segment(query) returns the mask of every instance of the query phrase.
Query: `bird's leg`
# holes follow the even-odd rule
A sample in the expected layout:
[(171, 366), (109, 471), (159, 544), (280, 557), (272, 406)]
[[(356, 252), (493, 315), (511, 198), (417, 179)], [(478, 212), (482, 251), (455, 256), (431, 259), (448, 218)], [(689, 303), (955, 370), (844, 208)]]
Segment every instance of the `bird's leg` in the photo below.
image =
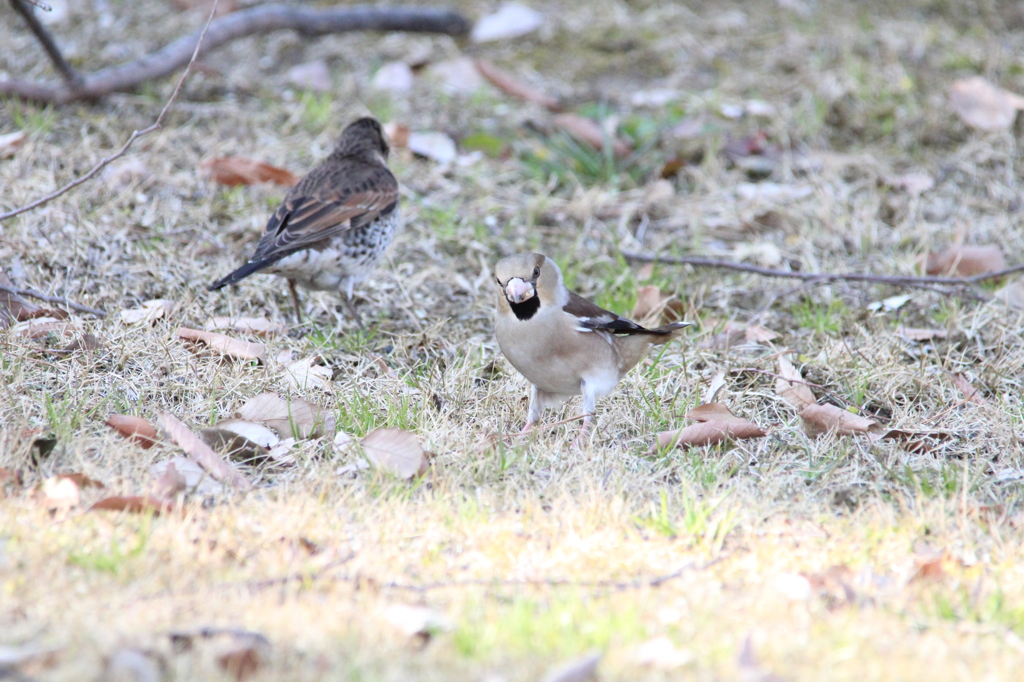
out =
[(351, 294), (344, 296), (344, 303), (349, 314), (354, 320), (360, 330), (366, 330), (361, 320), (361, 317), (356, 309), (352, 299)]
[(580, 383), (583, 396), (583, 407), (584, 417), (582, 427), (580, 433), (573, 442), (573, 447), (581, 447), (590, 431), (591, 426), (596, 409), (597, 392), (590, 388), (586, 380)]
[(287, 281), (298, 324), (302, 324), (303, 322), (299, 298), (294, 280), (288, 279)]
[(539, 389), (535, 386), (531, 384), (531, 392), (526, 423), (520, 433), (527, 433), (532, 431), (534, 425), (539, 421), (544, 409), (544, 402)]

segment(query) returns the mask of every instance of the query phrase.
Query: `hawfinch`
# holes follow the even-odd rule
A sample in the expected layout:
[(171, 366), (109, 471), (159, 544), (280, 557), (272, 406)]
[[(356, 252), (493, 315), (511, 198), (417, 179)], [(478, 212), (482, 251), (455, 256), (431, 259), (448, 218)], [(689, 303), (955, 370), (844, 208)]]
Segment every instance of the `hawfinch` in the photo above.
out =
[(524, 432), (530, 430), (546, 408), (556, 406), (575, 395), (583, 394), (584, 421), (580, 439), (587, 433), (598, 399), (610, 393), (625, 374), (639, 362), (653, 346), (661, 345), (673, 339), (688, 323), (674, 323), (650, 330), (601, 308), (567, 289), (560, 268), (549, 258), (535, 252), (507, 257), (496, 264), (494, 275), (500, 290), (497, 300), (496, 336), (502, 352), (509, 361), (533, 385)]

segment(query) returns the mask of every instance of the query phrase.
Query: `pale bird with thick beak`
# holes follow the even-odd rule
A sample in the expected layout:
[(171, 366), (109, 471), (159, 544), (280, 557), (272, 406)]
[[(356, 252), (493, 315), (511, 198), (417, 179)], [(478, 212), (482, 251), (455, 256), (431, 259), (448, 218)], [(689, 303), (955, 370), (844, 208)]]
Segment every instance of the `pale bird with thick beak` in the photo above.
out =
[(602, 308), (567, 289), (560, 269), (551, 259), (541, 254), (528, 253), (507, 257), (496, 264), (494, 275), (500, 290), (497, 301), (496, 337), (502, 352), (510, 362), (532, 385), (525, 431), (530, 430), (547, 408), (556, 406), (576, 395), (583, 395), (583, 427), (577, 443), (588, 433), (596, 407), (597, 399), (610, 393), (626, 373), (641, 361), (652, 347), (664, 344), (675, 338), (688, 323), (679, 322), (652, 329), (648, 329)]

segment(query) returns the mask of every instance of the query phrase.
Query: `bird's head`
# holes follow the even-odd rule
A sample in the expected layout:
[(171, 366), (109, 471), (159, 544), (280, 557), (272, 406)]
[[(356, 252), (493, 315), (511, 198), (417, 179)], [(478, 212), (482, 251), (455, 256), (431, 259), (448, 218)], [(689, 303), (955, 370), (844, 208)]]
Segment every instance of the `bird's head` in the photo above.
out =
[(564, 289), (561, 271), (553, 261), (542, 254), (526, 253), (508, 257), (498, 262), (495, 268), (495, 279), (501, 290), (499, 305), (507, 305), (519, 320), (530, 319), (542, 305), (564, 304), (561, 293)]
[(368, 155), (375, 157), (380, 156), (382, 162), (386, 162), (390, 151), (386, 135), (379, 121), (372, 117), (362, 117), (348, 125), (344, 130), (335, 152), (348, 156)]

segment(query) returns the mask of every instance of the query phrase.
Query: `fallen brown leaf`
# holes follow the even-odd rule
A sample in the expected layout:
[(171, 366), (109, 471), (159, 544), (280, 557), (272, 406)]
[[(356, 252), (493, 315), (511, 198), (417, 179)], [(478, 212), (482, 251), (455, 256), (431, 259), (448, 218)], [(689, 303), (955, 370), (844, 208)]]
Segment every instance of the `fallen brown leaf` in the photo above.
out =
[(499, 89), (507, 94), (538, 104), (553, 112), (559, 112), (563, 110), (562, 106), (556, 99), (521, 82), (509, 74), (499, 69), (486, 60), (479, 58), (474, 61), (478, 71), (489, 81)]
[(874, 433), (880, 432), (882, 428), (877, 421), (855, 414), (831, 404), (819, 404), (815, 403), (806, 406), (798, 412), (806, 432), (812, 438), (827, 432), (833, 431), (840, 435), (850, 435)]
[(11, 334), (34, 339), (42, 338), (53, 334), (67, 336), (72, 336), (82, 332), (79, 322), (48, 316), (27, 319), (14, 325), (10, 328)]
[(776, 393), (792, 406), (800, 411), (809, 405), (816, 404), (817, 400), (810, 388), (802, 380), (802, 376), (798, 369), (792, 364), (786, 356), (782, 354), (779, 358), (779, 377), (776, 381)]
[(289, 187), (294, 186), (299, 181), (299, 177), (287, 170), (248, 158), (232, 156), (207, 159), (200, 164), (200, 172), (209, 176), (217, 183), (231, 186), (257, 184), (263, 182), (270, 182)]
[(128, 325), (145, 322), (152, 326), (157, 320), (170, 315), (173, 311), (176, 305), (174, 301), (163, 299), (155, 299), (153, 300), (145, 301), (140, 307), (121, 311), (119, 315), (121, 322)]
[(242, 360), (256, 360), (261, 363), (265, 362), (264, 356), (266, 348), (264, 344), (245, 342), (219, 333), (180, 327), (177, 331), (177, 337), (192, 343), (192, 349), (198, 344), (203, 344), (222, 355)]
[(287, 333), (287, 327), (283, 324), (263, 318), (253, 318), (213, 317), (206, 322), (203, 328), (207, 331), (220, 331), (224, 330), (255, 334), (255, 335), (268, 337)]
[(27, 138), (27, 134), (24, 130), (0, 135), (0, 159), (4, 159), (13, 157), (16, 151), (23, 146)]
[(991, 407), (991, 402), (981, 395), (980, 391), (975, 387), (971, 383), (963, 374), (957, 372), (952, 378), (954, 385), (963, 393), (965, 401), (974, 403), (986, 407)]
[(244, 682), (257, 674), (264, 665), (266, 658), (267, 640), (261, 636), (252, 636), (244, 637), (240, 636), (216, 657), (219, 667), (239, 682)]
[(174, 462), (170, 460), (167, 464), (163, 472), (157, 480), (154, 487), (156, 497), (166, 500), (173, 500), (181, 493), (186, 491), (188, 487), (187, 481), (183, 475), (179, 473)]
[(657, 437), (657, 449), (682, 446), (698, 447), (731, 439), (744, 439), (764, 437), (767, 433), (755, 424), (744, 418), (734, 415), (725, 404), (718, 403), (708, 403), (686, 412), (685, 417), (696, 420), (700, 423), (674, 430), (661, 432)]
[(79, 472), (71, 472), (69, 473), (62, 473), (57, 475), (58, 478), (65, 478), (74, 482), (79, 489), (86, 488), (105, 488), (104, 484)]
[(370, 432), (360, 442), (369, 461), (380, 469), (388, 471), (404, 479), (410, 479), (426, 472), (428, 465), (425, 454), (415, 435), (407, 431), (395, 428), (381, 428)]
[[(0, 329), (7, 328), (13, 323), (32, 318), (42, 311), (41, 307), (16, 294), (12, 294), (6, 291), (0, 291)], [(17, 288), (5, 273), (0, 269), (0, 285), (12, 288)]]
[(573, 113), (565, 113), (555, 116), (552, 120), (553, 125), (567, 133), (578, 140), (588, 144), (598, 150), (604, 149), (606, 142), (610, 143), (615, 156), (622, 158), (628, 156), (632, 151), (631, 147), (624, 141), (614, 136), (606, 135), (600, 124), (592, 120)]
[[(175, 476), (164, 479), (172, 465), (177, 475), (183, 479), (188, 492), (203, 495), (218, 495), (224, 492), (224, 486), (215, 480), (198, 464), (193, 460), (183, 456), (177, 456), (169, 460), (155, 463), (150, 468), (150, 473), (158, 479), (155, 486), (158, 493), (165, 483), (175, 487), (179, 484)], [(172, 495), (166, 494), (167, 499)]]
[(190, 459), (194, 460), (215, 478), (234, 487), (245, 490), (249, 488), (250, 484), (247, 478), (228, 462), (223, 459), (184, 424), (169, 412), (162, 412), (158, 418), (158, 427), (167, 434), (168, 439), (178, 445)]
[(121, 435), (146, 449), (153, 447), (157, 441), (157, 432), (154, 426), (143, 418), (129, 415), (112, 414), (107, 418), (106, 425), (118, 431)]
[(383, 128), (393, 148), (407, 148), (409, 141), (410, 131), (408, 125), (394, 121), (384, 124)]
[(155, 515), (167, 514), (175, 509), (174, 501), (152, 496), (144, 495), (142, 496), (112, 496), (99, 500), (90, 507), (89, 511), (122, 511), (130, 513), (140, 513), (151, 512)]
[(1018, 110), (1024, 109), (1024, 98), (1001, 88), (979, 75), (969, 78), (955, 81), (950, 87), (949, 94), (951, 105), (963, 122), (972, 127), (987, 131), (996, 131), (1009, 130), (1013, 125)]
[(632, 319), (647, 325), (654, 326), (664, 323), (669, 323), (682, 320), (685, 312), (685, 307), (683, 303), (670, 294), (661, 291), (659, 287), (651, 285), (638, 287), (635, 305), (631, 313)]
[(236, 414), (239, 418), (262, 423), (274, 430), (282, 437), (293, 436), (300, 439), (320, 437), (325, 434), (334, 434), (336, 419), (331, 413), (319, 406), (299, 398), (284, 399), (274, 391), (255, 396), (245, 403)]
[(1007, 267), (1005, 258), (999, 246), (993, 245), (972, 246), (968, 245), (960, 245), (951, 247), (940, 254), (929, 253), (926, 260), (925, 270), (928, 275), (960, 276), (967, 277), (1001, 271)]

